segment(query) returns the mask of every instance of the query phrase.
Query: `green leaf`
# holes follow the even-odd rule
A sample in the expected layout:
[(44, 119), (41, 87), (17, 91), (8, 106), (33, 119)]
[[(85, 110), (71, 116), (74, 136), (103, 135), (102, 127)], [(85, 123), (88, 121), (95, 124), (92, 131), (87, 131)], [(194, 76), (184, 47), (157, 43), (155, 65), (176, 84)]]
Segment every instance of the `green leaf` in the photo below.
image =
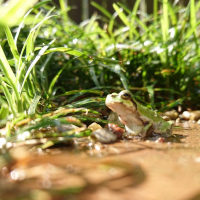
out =
[(97, 3), (93, 1), (92, 0), (91, 5), (92, 5), (102, 12), (102, 13), (110, 19), (112, 16), (106, 9)]
[(130, 27), (130, 22), (129, 24), (128, 18), (123, 12), (123, 10), (119, 8), (117, 4), (116, 5), (114, 2), (113, 7), (118, 14), (120, 18), (126, 26)]
[(73, 55), (79, 57), (84, 55), (85, 54), (79, 51), (75, 50), (74, 50), (70, 48), (60, 47), (55, 47), (57, 48), (52, 48), (46, 51), (44, 54), (47, 54), (53, 52), (65, 52), (71, 55)]
[[(1, 46), (0, 47), (0, 67), (2, 70), (6, 78), (6, 80), (11, 86), (13, 90), (14, 94), (16, 98), (15, 98), (17, 103), (17, 107), (19, 112), (22, 112), (22, 104), (20, 96), (17, 88), (17, 84), (15, 76), (11, 68), (5, 55)], [(6, 87), (4, 87), (4, 92), (8, 93), (7, 92)], [(14, 108), (13, 107), (12, 110), (15, 114), (16, 112)], [(2, 83), (5, 83), (2, 81), (1, 79)], [(8, 94), (7, 97), (9, 98)], [(10, 101), (10, 99), (7, 100)], [(13, 106), (13, 103), (12, 104)]]
[(151, 108), (154, 109), (155, 109), (154, 106), (154, 92), (153, 85), (149, 86), (147, 86), (147, 90), (149, 94), (151, 104)]
[(87, 90), (72, 90), (64, 93), (60, 95), (55, 96), (54, 98), (60, 97), (63, 96), (71, 95), (78, 94), (93, 93), (93, 94), (102, 95), (102, 91), (89, 89)]
[(28, 112), (29, 115), (35, 114), (35, 111), (38, 103), (41, 97), (41, 95), (36, 94), (33, 99), (30, 105)]
[(32, 31), (29, 35), (27, 39), (26, 52), (26, 60), (29, 62), (32, 58), (34, 56), (33, 51), (34, 53), (34, 35), (35, 31)]
[(17, 112), (16, 106), (14, 101), (13, 103), (12, 96), (9, 91), (7, 87), (7, 86), (3, 80), (1, 76), (0, 77), (0, 81), (1, 87), (5, 95), (5, 96), (10, 108), (11, 109), (13, 114), (16, 114)]
[(160, 109), (159, 112), (162, 112), (166, 110), (172, 109), (172, 108), (177, 106), (181, 104), (185, 99), (187, 97), (182, 97), (184, 98), (180, 98), (176, 100), (175, 100), (167, 105)]
[(18, 64), (19, 61), (19, 55), (16, 44), (15, 43), (11, 32), (8, 26), (5, 26), (5, 31), (9, 45), (10, 48), (14, 58)]
[(97, 61), (100, 61), (106, 63), (118, 64), (122, 64), (122, 62), (121, 61), (108, 58), (104, 57), (102, 58), (95, 56), (89, 56), (89, 60), (90, 59)]
[(163, 0), (163, 17), (161, 18), (162, 32), (163, 37), (163, 41), (166, 42), (168, 38), (169, 23), (168, 14), (169, 14), (168, 11), (168, 0)]
[(84, 107), (88, 108), (97, 107), (105, 106), (105, 98), (95, 97), (89, 97), (91, 98), (82, 99), (78, 101), (72, 103), (66, 106), (77, 108)]
[(125, 25), (129, 27), (130, 32), (129, 36), (130, 34), (130, 38), (132, 41), (133, 37), (132, 33), (133, 33), (138, 37), (139, 37), (139, 33), (138, 32), (133, 26), (132, 21), (131, 24), (129, 20), (128, 20), (129, 18), (124, 14), (123, 9), (120, 9), (117, 4), (115, 4), (114, 2), (113, 7), (118, 14), (120, 18)]
[(0, 120), (5, 119), (6, 119), (9, 113), (9, 107), (7, 103), (3, 102), (0, 100), (1, 102), (0, 115)]
[(113, 67), (108, 66), (103, 64), (98, 64), (101, 66), (107, 68), (111, 71), (119, 75), (119, 76), (124, 88), (127, 90), (129, 90), (128, 81), (128, 80), (124, 74), (121, 70), (121, 69), (120, 65), (117, 65)]
[(132, 13), (133, 13), (133, 16), (136, 16), (139, 6), (141, 0), (136, 0), (135, 4), (134, 5)]
[(51, 0), (42, 0), (44, 1), (40, 2), (33, 6), (33, 9), (37, 9), (44, 5), (45, 5), (49, 3), (53, 1)]
[(51, 82), (48, 90), (48, 94), (51, 98), (52, 94), (53, 88), (55, 85), (55, 84), (57, 81), (59, 77), (63, 71), (68, 65), (68, 63), (64, 66), (63, 66), (55, 76)]
[(68, 4), (67, 6), (67, 1), (65, 0), (59, 0), (59, 1), (61, 12), (62, 15), (64, 20), (67, 21), (68, 19), (68, 13), (67, 13), (69, 9)]
[(48, 44), (43, 47), (39, 52), (38, 54), (33, 61), (29, 67), (24, 77), (24, 79), (20, 89), (20, 93), (21, 93), (25, 83), (31, 71), (40, 58), (45, 52), (49, 47), (55, 40), (55, 39), (53, 40)]
[(5, 78), (6, 76), (9, 82), (12, 86), (16, 84), (16, 81), (15, 76), (9, 64), (7, 59), (1, 46), (0, 47), (0, 67), (2, 70), (5, 76)]
[(195, 0), (190, 0), (190, 23), (192, 28), (194, 28), (193, 31), (194, 29), (194, 33), (196, 36), (196, 29), (194, 27), (196, 27), (196, 14), (195, 10), (196, 12), (195, 5)]
[(100, 85), (97, 77), (95, 71), (94, 67), (90, 67), (89, 70), (91, 77), (94, 82), (96, 86), (96, 87), (100, 87)]
[(5, 6), (1, 6), (0, 9), (0, 25), (7, 26), (12, 26), (16, 25), (23, 16), (38, 0), (11, 0), (6, 3), (9, 5)]

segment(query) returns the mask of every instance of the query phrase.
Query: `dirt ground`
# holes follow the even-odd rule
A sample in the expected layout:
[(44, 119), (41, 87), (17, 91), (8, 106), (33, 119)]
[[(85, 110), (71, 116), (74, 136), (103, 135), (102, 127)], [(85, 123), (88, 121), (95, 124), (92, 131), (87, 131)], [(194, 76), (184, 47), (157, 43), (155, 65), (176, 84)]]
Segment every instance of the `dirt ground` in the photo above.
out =
[(148, 140), (144, 141), (136, 140), (121, 140), (115, 143), (107, 145), (98, 144), (90, 147), (89, 143), (86, 148), (83, 142), (78, 142), (71, 151), (69, 147), (65, 148), (54, 148), (43, 151), (38, 149), (33, 149), (26, 151), (22, 148), (14, 148), (10, 153), (13, 159), (7, 167), (2, 164), (5, 160), (0, 161), (1, 166), (0, 189), (0, 200), (31, 199), (36, 200), (63, 200), (67, 199), (72, 200), (111, 200), (162, 200), (196, 200), (200, 199), (200, 125), (186, 122), (174, 127), (173, 133), (175, 136), (168, 140)]

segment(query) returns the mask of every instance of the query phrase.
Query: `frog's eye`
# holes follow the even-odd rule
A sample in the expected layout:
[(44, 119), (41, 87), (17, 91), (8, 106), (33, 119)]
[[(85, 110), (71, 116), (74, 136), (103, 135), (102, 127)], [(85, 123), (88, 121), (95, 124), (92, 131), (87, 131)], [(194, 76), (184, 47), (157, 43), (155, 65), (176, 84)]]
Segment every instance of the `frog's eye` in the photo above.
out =
[(121, 98), (125, 100), (131, 99), (131, 97), (130, 93), (126, 92), (125, 92), (121, 94)]

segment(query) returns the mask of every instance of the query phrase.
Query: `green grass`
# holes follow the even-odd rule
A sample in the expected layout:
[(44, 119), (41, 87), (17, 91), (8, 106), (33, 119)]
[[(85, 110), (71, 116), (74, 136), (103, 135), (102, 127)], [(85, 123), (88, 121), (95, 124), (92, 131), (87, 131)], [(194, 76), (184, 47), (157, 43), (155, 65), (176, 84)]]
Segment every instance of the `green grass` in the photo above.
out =
[[(130, 90), (135, 90), (137, 88), (147, 88), (144, 90), (139, 90), (134, 94), (139, 96), (146, 101), (154, 101), (152, 104), (161, 109), (169, 103), (181, 98), (183, 103), (180, 104), (184, 107), (190, 106), (195, 102), (195, 106), (192, 108), (198, 108), (199, 104), (198, 100), (199, 96), (198, 85), (199, 87), (199, 49), (198, 28), (199, 22), (196, 16), (196, 14), (199, 8), (199, 3), (195, 4), (195, 1), (190, 1), (187, 7), (174, 6), (166, 0), (162, 2), (161, 12), (157, 9), (158, 1), (154, 1), (154, 12), (152, 16), (145, 13), (145, 17), (141, 22), (140, 17), (141, 13), (136, 15), (140, 1), (137, 2), (132, 10), (119, 3), (113, 5), (115, 12), (110, 19), (103, 22), (108, 24), (108, 30), (112, 30), (107, 42), (104, 38), (104, 44), (102, 51), (113, 44), (113, 49), (106, 52), (106, 56), (115, 55), (115, 58), (122, 61), (124, 65), (119, 66), (124, 73), (127, 81), (128, 79), (128, 86)], [(101, 7), (94, 2), (91, 3), (100, 10), (106, 17), (110, 17), (108, 13), (105, 14), (104, 8)], [(148, 99), (148, 95), (152, 96), (149, 92), (148, 87), (153, 88), (154, 95), (154, 99)], [(115, 22), (113, 22), (113, 18), (115, 18)], [(110, 40), (112, 44), (108, 44)], [(109, 27), (111, 23), (112, 28)], [(101, 41), (95, 40), (99, 43)], [(97, 44), (101, 47), (103, 45)]]
[[(130, 90), (137, 99), (149, 107), (161, 111), (168, 109), (175, 108), (180, 105), (184, 108), (196, 109), (200, 106), (199, 99), (200, 63), (199, 36), (199, 26), (200, 22), (196, 16), (200, 3), (191, 0), (187, 7), (182, 7), (178, 5), (173, 5), (167, 0), (163, 0), (161, 8), (158, 8), (158, 1), (154, 0), (154, 10), (152, 14), (138, 12), (140, 0), (137, 0), (133, 8), (129, 8), (119, 2), (113, 3), (114, 13), (110, 13), (100, 5), (92, 1), (91, 4), (99, 10), (99, 14), (93, 14), (91, 18), (78, 24), (72, 21), (68, 15), (70, 8), (66, 7), (65, 0), (60, 0), (60, 9), (50, 1), (43, 1), (37, 4), (34, 0), (28, 5), (24, 0), (12, 1), (5, 11), (1, 6), (0, 25), (1, 29), (0, 52), (0, 93), (0, 111), (1, 127), (7, 126), (7, 139), (12, 135), (18, 135), (22, 127), (14, 128), (15, 121), (29, 121), (23, 124), (34, 129), (29, 120), (30, 118), (41, 126), (47, 126), (54, 123), (52, 119), (45, 121), (41, 119), (47, 113), (56, 111), (60, 107), (67, 109), (83, 107), (100, 112), (105, 109), (105, 95), (111, 92), (126, 89)], [(83, 121), (91, 120), (92, 118), (71, 113)], [(21, 15), (17, 15), (17, 9), (22, 8)], [(106, 123), (101, 119), (101, 114), (97, 114), (101, 123)], [(57, 120), (63, 123), (61, 116), (57, 116)]]

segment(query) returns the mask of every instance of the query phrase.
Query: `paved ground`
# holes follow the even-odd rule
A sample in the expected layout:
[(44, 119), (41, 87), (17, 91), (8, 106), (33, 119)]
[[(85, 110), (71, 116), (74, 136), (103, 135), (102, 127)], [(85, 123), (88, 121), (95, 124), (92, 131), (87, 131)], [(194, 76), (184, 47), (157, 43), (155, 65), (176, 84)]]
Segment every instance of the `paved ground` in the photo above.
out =
[[(108, 145), (104, 145), (98, 144), (94, 147), (85, 147), (84, 143), (78, 143), (74, 151), (68, 150), (71, 148), (63, 149), (49, 149), (45, 151), (39, 151), (34, 149), (25, 152), (24, 148), (17, 148), (10, 154), (15, 158), (8, 166), (1, 169), (0, 186), (0, 200), (14, 199), (61, 200), (67, 199), (72, 200), (111, 200), (162, 200), (196, 200), (200, 199), (200, 125), (189, 123), (183, 123), (179, 129), (175, 127), (173, 133), (175, 136), (169, 141), (164, 142), (129, 140), (130, 141), (120, 141), (116, 143)], [(1, 167), (2, 165), (3, 160), (0, 160)]]

